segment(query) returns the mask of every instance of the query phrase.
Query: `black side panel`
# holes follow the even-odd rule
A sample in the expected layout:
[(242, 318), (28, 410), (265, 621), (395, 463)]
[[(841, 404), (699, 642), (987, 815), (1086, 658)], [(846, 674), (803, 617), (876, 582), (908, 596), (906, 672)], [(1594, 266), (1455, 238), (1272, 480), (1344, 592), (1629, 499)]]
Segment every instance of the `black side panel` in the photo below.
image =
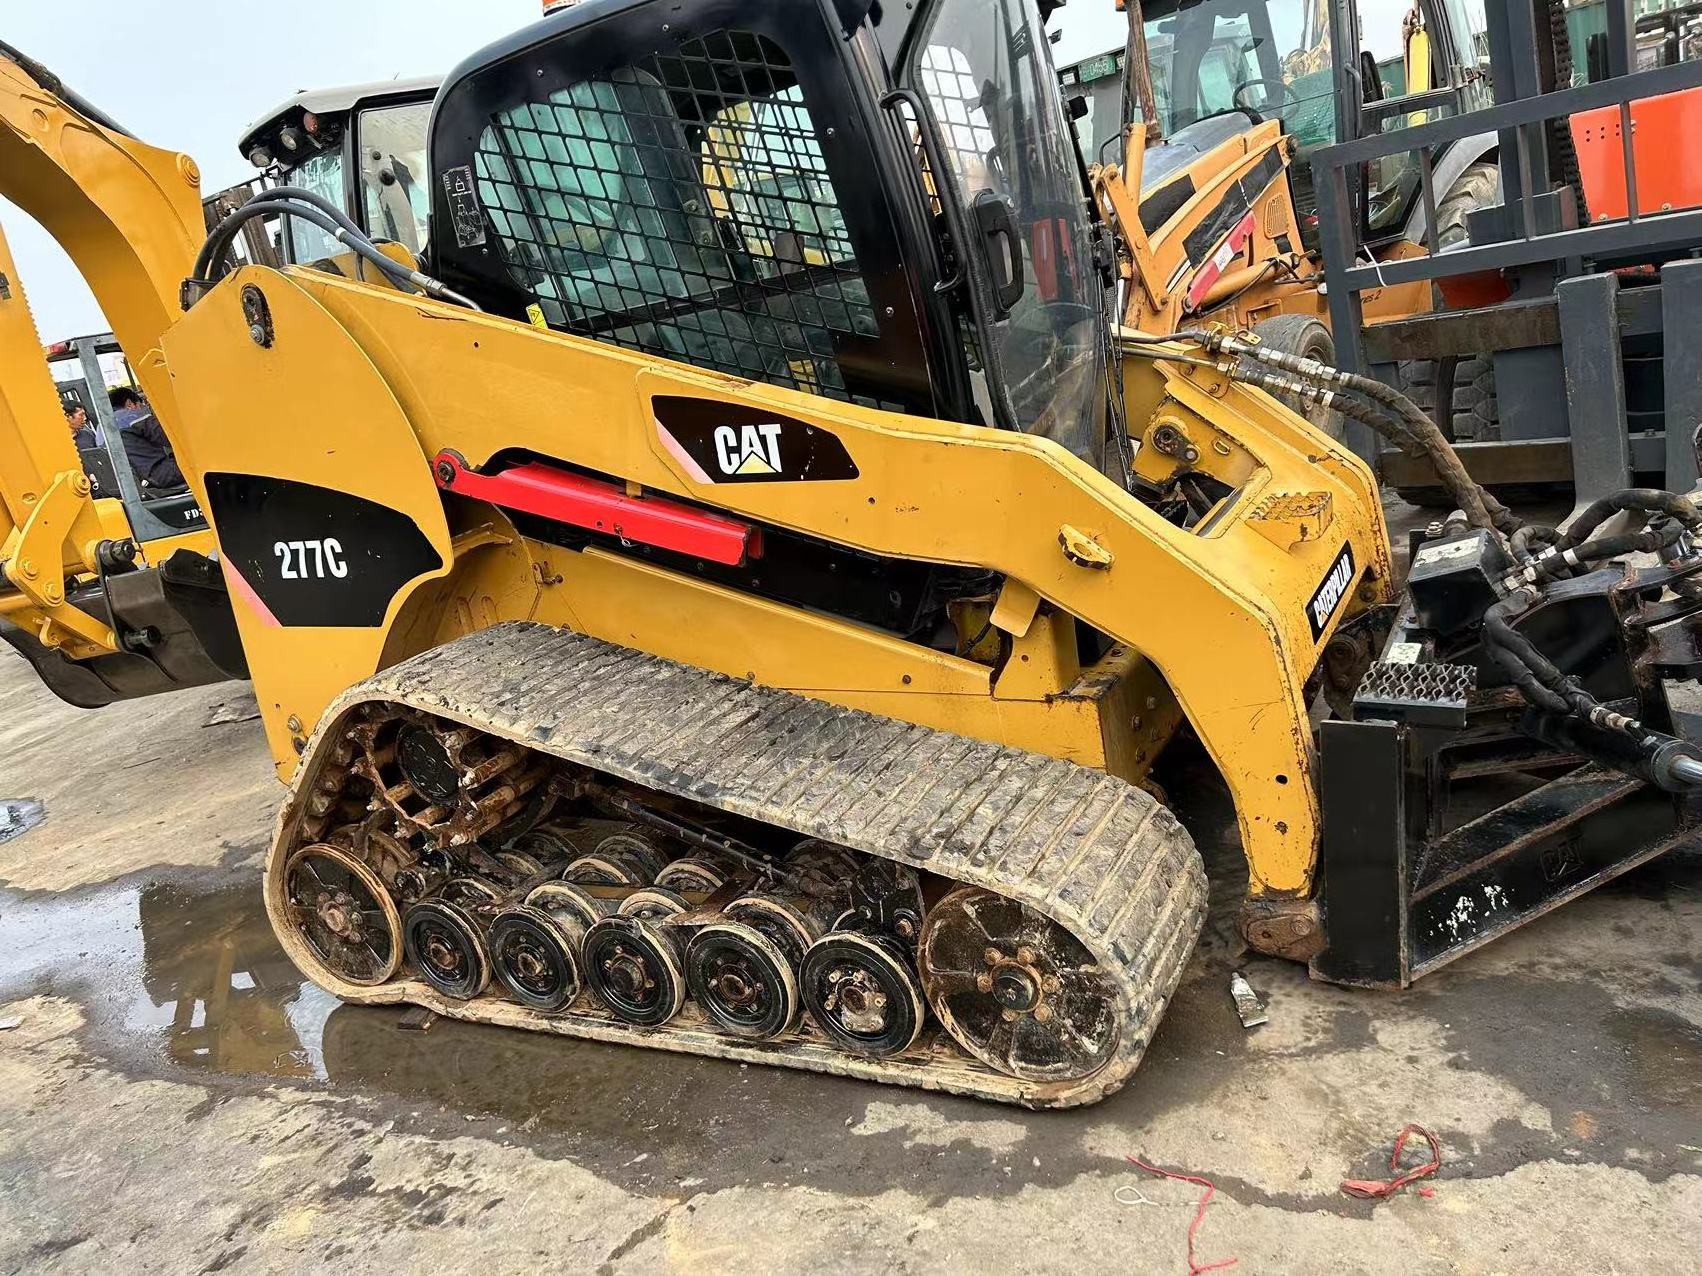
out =
[(206, 478), (210, 510), (227, 563), (283, 627), (371, 628), (380, 625), (395, 594), (410, 581), (441, 566), (441, 557), (412, 519), (391, 508), (332, 489), (271, 477), (215, 472)]
[(767, 482), (814, 482), (855, 479), (860, 472), (837, 435), (799, 420), (730, 403), (680, 396), (657, 396), (652, 406), (665, 442), (678, 446), (712, 483)]
[(1184, 176), (1170, 183), (1144, 199), (1139, 206), (1139, 214), (1143, 227), (1149, 235), (1155, 234), (1197, 193), (1192, 177)]
[(1329, 721), (1321, 729), (1322, 827), (1320, 882), (1326, 915), (1327, 947), (1313, 962), (1314, 973), (1333, 982), (1359, 986), (1400, 987), (1408, 981), (1405, 959), (1406, 893), (1405, 729), (1387, 723), (1350, 723)]
[(1231, 188), (1217, 207), (1185, 240), (1185, 248), (1190, 262), (1196, 265), (1204, 262), (1218, 245), (1252, 209), (1257, 201), (1282, 172), (1283, 163), (1278, 150), (1272, 149), (1258, 165)]

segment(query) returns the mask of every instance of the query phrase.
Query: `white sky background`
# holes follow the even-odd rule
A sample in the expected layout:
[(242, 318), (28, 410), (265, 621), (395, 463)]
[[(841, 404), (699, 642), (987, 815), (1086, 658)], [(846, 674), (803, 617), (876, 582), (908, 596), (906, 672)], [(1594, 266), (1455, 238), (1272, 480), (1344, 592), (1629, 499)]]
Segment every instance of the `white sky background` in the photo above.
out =
[[(71, 86), (145, 141), (192, 154), (202, 168), (204, 192), (212, 192), (251, 178), (255, 171), (237, 152), (237, 140), (246, 127), (299, 89), (444, 73), (467, 55), (540, 16), (540, 0), (297, 0), (283, 4), (244, 0), (0, 0), (4, 39), (53, 69)], [(44, 342), (106, 330), (107, 326), (77, 272), (51, 239), (19, 210), (0, 200), (0, 219), (18, 262)], [(1071, 0), (1052, 20), (1062, 35), (1052, 54), (1060, 66), (1121, 46), (1125, 27), (1111, 0)]]
[[(295, 0), (285, 4), (241, 0), (0, 0), (0, 36), (61, 76), (66, 83), (145, 141), (192, 154), (202, 169), (205, 193), (253, 178), (255, 171), (237, 152), (238, 139), (246, 127), (299, 89), (445, 72), (489, 42), (540, 17), (540, 0)], [(14, 207), (0, 200), (0, 218), (18, 263), (43, 342), (106, 330), (106, 323), (75, 269), (45, 232)]]

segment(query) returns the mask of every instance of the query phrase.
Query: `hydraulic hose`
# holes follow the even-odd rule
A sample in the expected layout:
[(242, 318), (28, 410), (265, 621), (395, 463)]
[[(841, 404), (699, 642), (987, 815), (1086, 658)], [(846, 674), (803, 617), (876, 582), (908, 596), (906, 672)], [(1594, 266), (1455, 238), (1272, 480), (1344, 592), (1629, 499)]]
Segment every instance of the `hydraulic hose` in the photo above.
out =
[(1562, 552), (1579, 547), (1604, 523), (1618, 513), (1643, 513), (1651, 515), (1665, 515), (1683, 528), (1693, 529), (1702, 526), (1702, 512), (1690, 498), (1658, 489), (1634, 488), (1620, 491), (1595, 501), (1576, 517), (1557, 543), (1556, 549)]
[[(1443, 485), (1473, 525), (1512, 535), (1521, 524), (1509, 510), (1474, 481), (1438, 425), (1405, 395), (1375, 379), (1348, 373), (1326, 364), (1233, 336), (1210, 334), (1205, 341), (1207, 348), (1275, 367), (1305, 381), (1338, 388), (1363, 397), (1392, 411), (1401, 428), (1391, 431), (1385, 423), (1386, 413), (1369, 419), (1357, 417), (1405, 450), (1414, 445), (1429, 459)], [(1350, 416), (1343, 399), (1339, 397), (1330, 405)]]
[(195, 263), (193, 281), (211, 283), (223, 276), (228, 253), (237, 231), (248, 220), (275, 215), (298, 217), (320, 227), (373, 266), (400, 288), (415, 287), (431, 296), (475, 311), (480, 309), (476, 303), (417, 270), (413, 270), (385, 255), (344, 211), (317, 193), (294, 187), (279, 187), (258, 193), (225, 218), (207, 239)]

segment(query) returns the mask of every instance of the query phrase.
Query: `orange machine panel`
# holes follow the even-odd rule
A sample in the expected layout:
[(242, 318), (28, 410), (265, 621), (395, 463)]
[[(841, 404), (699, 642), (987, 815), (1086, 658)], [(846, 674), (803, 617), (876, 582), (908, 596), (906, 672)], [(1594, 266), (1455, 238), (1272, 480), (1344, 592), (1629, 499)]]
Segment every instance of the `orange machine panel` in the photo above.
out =
[[(1639, 214), (1654, 214), (1670, 210), (1702, 206), (1702, 165), (1686, 161), (1702, 136), (1702, 87), (1631, 102)], [(1606, 107), (1572, 115), (1571, 120), (1582, 180), (1591, 218), (1597, 222), (1627, 218), (1629, 202), (1623, 152), (1622, 119), (1619, 107)]]

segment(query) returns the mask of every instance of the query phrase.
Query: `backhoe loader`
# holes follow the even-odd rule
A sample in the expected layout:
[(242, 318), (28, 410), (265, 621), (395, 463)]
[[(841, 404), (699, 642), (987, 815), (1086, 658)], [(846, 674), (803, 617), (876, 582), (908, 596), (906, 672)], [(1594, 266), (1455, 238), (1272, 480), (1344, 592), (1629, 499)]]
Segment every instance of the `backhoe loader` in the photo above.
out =
[[(1622, 492), (1565, 531), (1522, 524), (1469, 482), (1433, 422), (1395, 391), (1221, 330), (1144, 333), (1112, 323), (1113, 284), (1033, 0), (929, 0), (907, 8), (851, 0), (590, 0), (469, 57), (445, 82), (431, 121), (432, 237), (422, 258), (371, 242), (333, 202), (288, 186), (263, 193), (202, 239), (193, 162), (140, 143), (22, 54), (0, 47), (0, 191), (46, 225), (85, 274), (137, 369), (218, 538), (157, 568), (104, 561), (120, 512), (59, 484), (74, 460), (46, 446), (56, 409), (35, 342), (5, 344), (1, 604), (24, 647), (75, 635), (78, 668), (208, 651), (234, 625), (286, 793), (262, 889), (280, 944), (309, 978), (352, 1003), (420, 1005), (467, 1020), (1057, 1107), (1093, 1102), (1123, 1086), (1148, 1046), (1203, 926), (1206, 874), (1159, 777), (1180, 740), (1198, 740), (1232, 799), (1249, 878), (1239, 926), (1248, 943), (1347, 984), (1398, 987), (1684, 840), (1698, 781), (1695, 504), (1664, 492)], [(1403, 591), (1370, 470), (1272, 394), (1339, 410), (1430, 456), (1461, 507), (1420, 544)], [(191, 626), (137, 642), (119, 586), (173, 566), (212, 572), (228, 591)], [(278, 215), (321, 229), (369, 273), (235, 265), (229, 250), (247, 221)], [(4, 331), (29, 327), (9, 262)], [(1323, 660), (1338, 637), (1365, 653), (1350, 669)], [(1330, 688), (1347, 699), (1314, 730), (1312, 706)]]
[[(1467, 112), (1493, 100), (1476, 45), (1481, 26), (1454, 0), (1116, 0), (1130, 22), (1124, 58), (1124, 144), (1095, 173), (1096, 196), (1126, 245), (1124, 323), (1150, 332), (1220, 323), (1255, 332), (1279, 348), (1330, 363), (1335, 357), (1319, 242), (1310, 157), (1317, 148), (1429, 111)], [(1373, 260), (1386, 262), (1465, 243), (1471, 213), (1500, 202), (1497, 135), (1485, 131), (1434, 157), (1435, 208), (1420, 198), (1417, 156), (1390, 159), (1365, 173), (1360, 233)], [(1486, 353), (1466, 360), (1408, 362), (1399, 368), (1402, 388), (1456, 440), (1498, 438), (1494, 369)], [(1435, 301), (1424, 284), (1396, 284), (1364, 294), (1367, 323), (1425, 315)], [(1409, 484), (1402, 494), (1432, 504), (1447, 500), (1445, 490)], [(1340, 420), (1315, 411), (1316, 423), (1340, 431)]]

